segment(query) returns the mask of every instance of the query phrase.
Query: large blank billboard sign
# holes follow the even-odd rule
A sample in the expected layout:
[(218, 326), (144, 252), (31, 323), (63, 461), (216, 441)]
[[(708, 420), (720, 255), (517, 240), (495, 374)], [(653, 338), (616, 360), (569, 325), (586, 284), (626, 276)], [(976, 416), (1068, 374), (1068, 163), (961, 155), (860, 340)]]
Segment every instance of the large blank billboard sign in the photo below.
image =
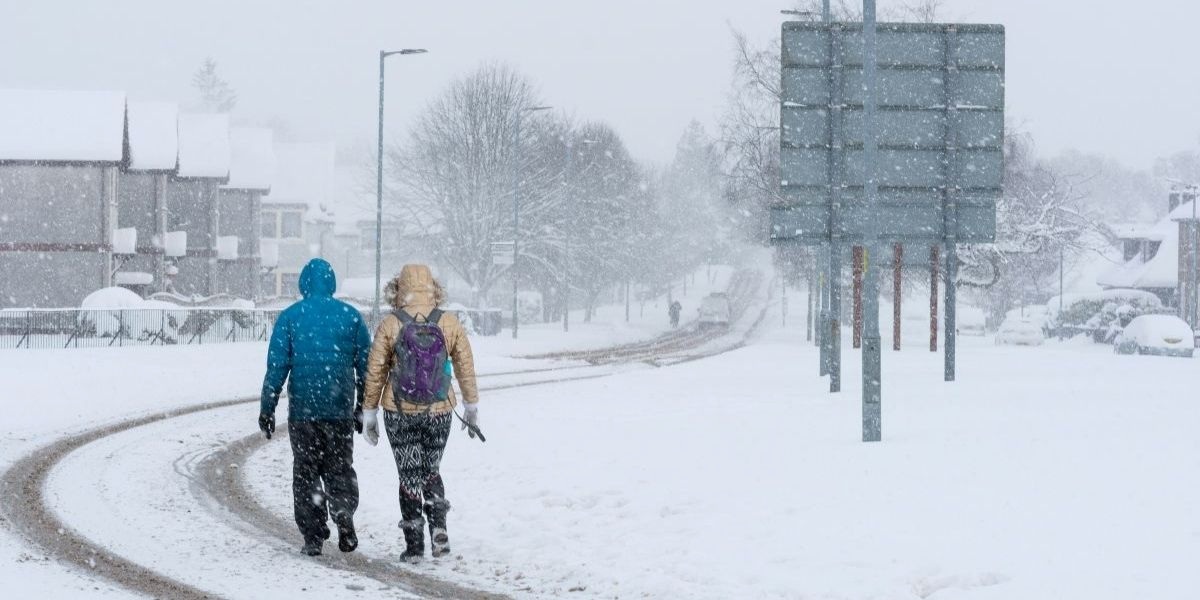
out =
[(878, 207), (867, 207), (864, 198), (863, 40), (861, 23), (788, 22), (783, 25), (782, 46), (781, 159), (781, 204), (772, 207), (772, 241), (808, 243), (861, 241), (872, 224), (882, 239), (906, 242), (991, 242), (995, 234), (995, 202), (1002, 192), (1004, 112), (1004, 28), (998, 25), (878, 24), (877, 33), (876, 179), (878, 186)]

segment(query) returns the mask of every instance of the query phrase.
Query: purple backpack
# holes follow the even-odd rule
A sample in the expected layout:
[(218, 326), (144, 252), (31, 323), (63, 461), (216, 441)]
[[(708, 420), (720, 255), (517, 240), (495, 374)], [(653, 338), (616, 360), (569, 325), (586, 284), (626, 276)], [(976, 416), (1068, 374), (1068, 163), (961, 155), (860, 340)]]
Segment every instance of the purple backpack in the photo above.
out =
[(390, 375), (395, 400), (421, 405), (430, 405), (447, 399), (451, 383), (451, 372), (446, 342), (438, 323), (443, 312), (436, 308), (420, 322), (401, 309), (396, 309), (393, 314), (401, 321), (401, 329), (394, 347), (395, 360)]

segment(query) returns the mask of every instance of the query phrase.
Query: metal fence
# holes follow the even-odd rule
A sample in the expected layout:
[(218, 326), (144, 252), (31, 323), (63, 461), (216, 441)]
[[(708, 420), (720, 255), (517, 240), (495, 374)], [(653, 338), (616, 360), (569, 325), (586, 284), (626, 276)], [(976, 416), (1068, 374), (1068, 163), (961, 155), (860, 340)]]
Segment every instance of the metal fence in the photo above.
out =
[(110, 310), (66, 309), (0, 310), (0, 348), (64, 348), (175, 345), (258, 341), (267, 341), (281, 310), (180, 308), (176, 309), (114, 309)]

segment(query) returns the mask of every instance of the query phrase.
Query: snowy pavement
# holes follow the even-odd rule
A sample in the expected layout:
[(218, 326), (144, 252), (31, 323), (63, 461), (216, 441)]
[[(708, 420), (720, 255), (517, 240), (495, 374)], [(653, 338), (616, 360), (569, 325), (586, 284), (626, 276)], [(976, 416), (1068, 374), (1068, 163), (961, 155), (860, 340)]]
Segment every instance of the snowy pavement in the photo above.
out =
[[(1200, 411), (1192, 396), (1200, 379), (1194, 360), (1117, 356), (1101, 345), (1052, 342), (1041, 348), (994, 347), (991, 338), (960, 338), (959, 382), (941, 382), (941, 357), (919, 349), (920, 331), (903, 353), (884, 352), (884, 442), (861, 444), (857, 353), (846, 347), (843, 393), (831, 396), (816, 372), (816, 350), (802, 341), (803, 318), (794, 314), (783, 331), (774, 310), (755, 344), (724, 354), (666, 368), (617, 369), (604, 378), (484, 392), (480, 414), (486, 445), (454, 430), (445, 461), (454, 560), (426, 561), (417, 572), (516, 597), (1058, 599), (1192, 598), (1200, 580), (1192, 564), (1200, 549), (1200, 440), (1193, 434)], [(353, 576), (304, 563), (288, 549), (219, 520), (187, 493), (187, 457), (249, 431), (255, 409), (251, 405), (162, 422), (91, 444), (54, 471), (50, 487), (59, 515), (93, 539), (111, 540), (111, 548), (228, 597), (264, 597), (244, 580), (260, 566), (302, 588), (315, 579), (334, 596), (352, 593)], [(253, 393), (261, 379), (261, 344), (138, 353), (149, 349), (50, 351), (52, 367), (23, 351), (1, 353), (0, 386), (22, 394), (4, 399), (14, 423), (0, 435), (1, 466), (55, 437), (143, 411)], [(395, 468), (385, 446), (369, 447), (359, 439), (355, 454), (363, 496), (359, 517), (363, 555), (391, 562), (400, 550)], [(0, 576), (18, 591), (48, 598), (126, 594), (38, 557), (0, 526)], [(290, 458), (286, 439), (273, 440), (239, 469), (263, 505), (290, 519)], [(505, 372), (520, 363), (480, 343), (477, 352), (482, 372)], [(166, 550), (202, 557), (213, 564), (185, 568), (154, 562)], [(152, 523), (148, 540), (129, 534), (128, 522)], [(75, 400), (61, 389), (92, 390), (96, 401)], [(138, 377), (127, 376), (129, 360), (143, 363)], [(518, 382), (527, 376), (506, 375), (493, 380)]]
[[(885, 354), (884, 443), (861, 444), (857, 355), (846, 352), (845, 392), (831, 397), (815, 372), (815, 352), (791, 334), (774, 334), (747, 348), (695, 363), (537, 389), (487, 394), (483, 399), (487, 445), (454, 434), (444, 462), (455, 551), (466, 560), (422, 568), (485, 589), (522, 591), (519, 597), (571, 597), (736, 598), (1191, 598), (1200, 578), (1191, 566), (1200, 549), (1200, 484), (1200, 443), (1192, 433), (1200, 411), (1188, 395), (1200, 381), (1196, 361), (1119, 357), (1098, 346), (1072, 344), (1029, 349), (993, 346), (990, 339), (963, 339), (959, 383), (942, 383), (940, 355), (917, 351)], [(364, 500), (358, 521), (369, 536), (364, 553), (399, 553), (394, 467), (385, 448), (359, 445), (357, 459)], [(288, 455), (284, 445), (270, 445), (248, 465), (249, 478), (268, 506), (288, 507)]]

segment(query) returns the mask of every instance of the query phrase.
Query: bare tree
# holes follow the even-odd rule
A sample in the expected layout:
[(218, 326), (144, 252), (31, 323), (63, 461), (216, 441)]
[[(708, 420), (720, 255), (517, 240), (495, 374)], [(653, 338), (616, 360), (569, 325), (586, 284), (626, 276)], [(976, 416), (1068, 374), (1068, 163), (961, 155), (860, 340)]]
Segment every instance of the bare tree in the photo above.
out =
[(529, 152), (540, 130), (526, 124), (517, 140), (517, 118), (524, 109), (540, 104), (532, 82), (508, 67), (500, 64), (488, 64), (451, 83), (447, 90), (427, 107), (417, 121), (407, 142), (389, 150), (389, 204), (393, 212), (419, 230), (437, 236), (432, 248), (440, 260), (456, 272), (482, 298), (507, 269), (491, 265), (491, 244), (516, 238), (513, 221), (514, 193), (520, 183), (522, 208), (533, 212), (543, 193), (560, 174), (546, 171), (535, 153)]
[[(604, 290), (637, 275), (651, 237), (645, 234), (658, 224), (658, 214), (647, 209), (645, 178), (613, 128), (601, 123), (576, 124), (562, 115), (524, 111), (541, 103), (530, 81), (504, 65), (488, 64), (457, 80), (420, 115), (404, 143), (389, 149), (388, 203), (391, 214), (427, 236), (431, 251), (473, 289), (478, 303), (498, 281), (519, 275), (519, 284), (541, 291), (544, 318), (551, 318), (566, 305), (568, 290), (564, 282), (583, 292), (591, 308)], [(519, 239), (518, 268), (492, 265), (492, 243)], [(514, 210), (519, 204), (520, 224), (514, 229)]]
[(1035, 157), (1032, 137), (1010, 125), (1005, 138), (1004, 193), (997, 203), (996, 242), (991, 244), (963, 245), (959, 247), (960, 270), (958, 284), (977, 289), (996, 317), (1003, 315), (1005, 311), (1023, 300), (1047, 296), (1056, 283), (1061, 260), (1093, 256), (1106, 244), (1099, 212), (1079, 190), (1078, 179)]

